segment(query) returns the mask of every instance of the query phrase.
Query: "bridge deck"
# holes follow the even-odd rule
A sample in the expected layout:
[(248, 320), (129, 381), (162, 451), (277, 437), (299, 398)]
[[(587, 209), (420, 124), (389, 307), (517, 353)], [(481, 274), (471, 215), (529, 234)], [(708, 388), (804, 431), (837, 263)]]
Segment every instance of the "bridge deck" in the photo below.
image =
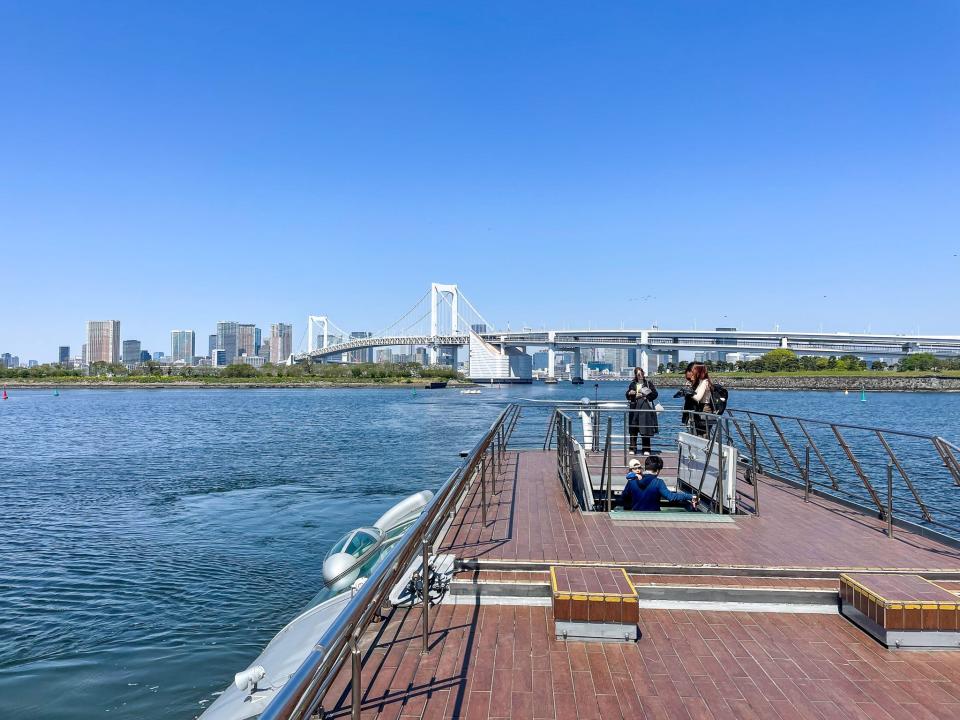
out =
[[(396, 719), (461, 718), (584, 718), (758, 718), (778, 720), (837, 718), (960, 718), (960, 652), (890, 652), (839, 615), (654, 609), (640, 607), (641, 639), (636, 643), (585, 643), (555, 641), (551, 608), (501, 597), (498, 604), (443, 604), (431, 611), (430, 652), (421, 656), (421, 609), (393, 609), (385, 622), (370, 628), (363, 638), (363, 717)], [(886, 568), (960, 572), (960, 552), (901, 531), (893, 541), (884, 537), (883, 524), (818, 498), (805, 505), (799, 492), (774, 481), (761, 484), (762, 518), (739, 516), (734, 525), (666, 527), (616, 524), (604, 515), (570, 512), (559, 487), (553, 453), (525, 451), (510, 454), (490, 505), (487, 527), (481, 523), (478, 485), (467, 498), (444, 539), (442, 549), (489, 566), (463, 575), (513, 575), (518, 582), (542, 582), (540, 567), (552, 562), (621, 563), (655, 568), (648, 575), (631, 574), (634, 581), (669, 585), (678, 569), (694, 572), (706, 565), (754, 568), (754, 574), (787, 568), (782, 586), (818, 589), (837, 581), (803, 578), (804, 574), (831, 576), (840, 568)], [(323, 701), (329, 717), (349, 716), (349, 662)], [(710, 567), (710, 584), (757, 584), (750, 578), (722, 579), (724, 568)]]

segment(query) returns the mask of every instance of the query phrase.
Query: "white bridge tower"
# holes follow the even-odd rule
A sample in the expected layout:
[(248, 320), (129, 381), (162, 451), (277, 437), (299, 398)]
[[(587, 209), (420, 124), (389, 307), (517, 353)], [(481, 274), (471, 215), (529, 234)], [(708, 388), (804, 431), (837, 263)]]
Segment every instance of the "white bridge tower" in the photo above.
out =
[[(438, 327), (440, 303), (446, 301), (443, 295), (450, 295), (451, 319), (451, 326), (450, 335), (458, 335), (459, 299), (459, 290), (457, 285), (432, 283), (431, 288), (431, 318), (430, 333), (433, 338), (441, 334)], [(438, 358), (438, 347), (434, 344), (430, 349), (430, 365), (436, 365)], [(454, 350), (454, 368), (456, 368), (456, 350)]]
[(317, 333), (315, 329), (316, 325), (322, 326), (322, 345), (320, 349), (324, 349), (329, 346), (329, 321), (327, 316), (320, 316), (312, 315), (308, 317), (307, 327), (308, 337), (308, 353), (312, 352), (317, 349), (316, 345)]

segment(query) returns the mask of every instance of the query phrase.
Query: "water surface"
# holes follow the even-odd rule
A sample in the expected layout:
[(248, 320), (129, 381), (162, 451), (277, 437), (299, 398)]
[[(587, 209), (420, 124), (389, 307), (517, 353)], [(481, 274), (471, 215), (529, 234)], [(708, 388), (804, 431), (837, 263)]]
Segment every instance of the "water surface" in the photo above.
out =
[[(261, 648), (321, 587), (321, 561), (329, 545), (347, 529), (370, 523), (399, 498), (423, 488), (435, 489), (459, 463), (458, 451), (469, 449), (510, 398), (622, 398), (625, 384), (561, 385), (486, 389), (477, 397), (453, 391), (276, 389), (114, 390), (10, 391), (10, 400), (0, 404), (0, 490), (4, 498), (4, 520), (0, 527), (0, 697), (7, 716), (86, 720), (92, 718), (192, 718), (256, 656)], [(960, 439), (960, 394), (871, 394), (864, 404), (853, 394), (805, 392), (735, 391), (732, 406), (872, 425), (892, 426)]]

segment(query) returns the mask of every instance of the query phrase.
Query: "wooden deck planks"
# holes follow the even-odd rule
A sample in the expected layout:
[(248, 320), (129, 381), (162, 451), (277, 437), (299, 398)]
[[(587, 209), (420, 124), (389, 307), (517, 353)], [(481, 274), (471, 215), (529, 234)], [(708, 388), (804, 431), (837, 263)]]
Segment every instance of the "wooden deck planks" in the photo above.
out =
[(762, 517), (737, 516), (736, 527), (636, 527), (612, 523), (604, 513), (570, 512), (556, 476), (555, 453), (523, 450), (509, 455), (495, 493), (491, 495), (486, 528), (481, 523), (479, 484), (474, 487), (442, 544), (444, 549), (466, 559), (523, 560), (542, 562), (593, 562), (693, 566), (707, 565), (804, 568), (960, 570), (960, 551), (900, 530), (892, 540), (885, 537), (883, 522), (818, 497), (804, 504), (801, 491), (776, 481), (764, 480), (760, 486)]
[[(553, 639), (548, 607), (533, 607), (442, 605), (433, 616), (430, 654), (419, 655), (420, 611), (395, 609), (386, 623), (367, 635), (363, 717), (417, 720), (433, 718), (533, 718), (549, 720), (564, 718), (732, 718), (751, 717), (777, 719), (840, 717), (894, 718), (960, 718), (960, 656), (956, 653), (888, 652), (839, 616), (651, 610), (640, 610), (641, 642), (629, 644), (559, 642)], [(331, 717), (349, 716), (348, 676), (343, 672), (323, 705)]]

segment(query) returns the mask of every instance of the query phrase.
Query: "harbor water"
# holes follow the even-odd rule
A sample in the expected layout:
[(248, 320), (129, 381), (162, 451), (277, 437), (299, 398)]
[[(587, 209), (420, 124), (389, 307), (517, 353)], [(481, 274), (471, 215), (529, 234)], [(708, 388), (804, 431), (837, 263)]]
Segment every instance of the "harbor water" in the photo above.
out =
[[(0, 532), (0, 703), (4, 716), (80, 720), (98, 717), (194, 719), (321, 586), (321, 562), (328, 547), (346, 530), (369, 523), (401, 497), (421, 489), (435, 489), (459, 463), (458, 451), (469, 449), (509, 399), (622, 399), (626, 383), (483, 388), (480, 395), (463, 395), (455, 390), (370, 389), (152, 390), (12, 390), (0, 407), (0, 488), (5, 502)], [(731, 407), (937, 434), (956, 443), (960, 438), (960, 394), (873, 393), (862, 403), (858, 393), (738, 391), (731, 395)], [(938, 498), (959, 510), (960, 496)]]

